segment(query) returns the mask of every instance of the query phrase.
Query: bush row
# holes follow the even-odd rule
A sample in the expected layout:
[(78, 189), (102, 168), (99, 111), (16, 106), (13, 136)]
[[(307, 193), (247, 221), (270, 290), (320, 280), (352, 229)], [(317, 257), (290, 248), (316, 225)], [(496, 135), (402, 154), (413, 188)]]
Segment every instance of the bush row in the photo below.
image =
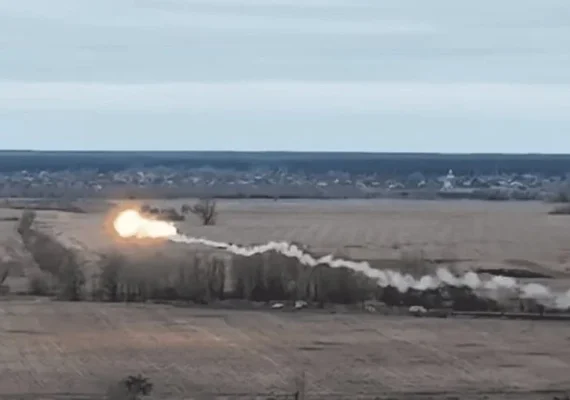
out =
[(108, 301), (182, 300), (205, 304), (216, 300), (233, 299), (241, 299), (259, 302), (304, 300), (313, 302), (352, 303), (365, 300), (371, 296), (375, 287), (373, 282), (361, 274), (356, 274), (345, 268), (332, 269), (326, 266), (307, 267), (296, 261), (277, 254), (268, 253), (251, 257), (226, 257), (209, 253), (191, 253), (184, 256), (170, 256), (163, 254), (152, 257), (132, 257), (116, 252), (102, 256), (101, 272), (91, 291), (97, 300)]
[[(390, 306), (405, 306), (420, 305), (427, 308), (450, 308), (467, 311), (484, 310), (501, 310), (499, 304), (495, 301), (478, 297), (470, 289), (449, 287), (423, 292), (413, 290), (403, 293), (392, 287), (382, 288), (366, 276), (346, 268), (331, 268), (325, 265), (308, 267), (295, 260), (276, 253), (267, 253), (251, 257), (230, 256), (198, 252), (179, 254), (160, 253), (148, 254), (143, 251), (135, 255), (119, 251), (112, 251), (103, 255), (98, 267), (99, 273), (88, 280), (84, 278), (81, 267), (71, 259), (59, 269), (55, 282), (45, 283), (49, 274), (44, 274), (31, 281), (31, 291), (36, 294), (56, 294), (59, 298), (67, 300), (124, 301), (134, 302), (155, 301), (181, 301), (206, 304), (220, 300), (239, 299), (260, 302), (302, 300), (322, 306), (327, 303), (354, 304), (370, 300), (380, 301)], [(427, 272), (417, 259), (412, 269), (409, 260), (402, 260), (402, 269), (417, 276)]]

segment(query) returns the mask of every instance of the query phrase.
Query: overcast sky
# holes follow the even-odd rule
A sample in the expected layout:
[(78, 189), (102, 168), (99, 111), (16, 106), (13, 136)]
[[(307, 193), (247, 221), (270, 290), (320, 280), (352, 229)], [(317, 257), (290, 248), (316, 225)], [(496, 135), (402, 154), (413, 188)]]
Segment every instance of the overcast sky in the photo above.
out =
[(115, 150), (239, 150), (503, 152), (570, 152), (570, 0), (293, 0), (0, 0), (0, 149)]

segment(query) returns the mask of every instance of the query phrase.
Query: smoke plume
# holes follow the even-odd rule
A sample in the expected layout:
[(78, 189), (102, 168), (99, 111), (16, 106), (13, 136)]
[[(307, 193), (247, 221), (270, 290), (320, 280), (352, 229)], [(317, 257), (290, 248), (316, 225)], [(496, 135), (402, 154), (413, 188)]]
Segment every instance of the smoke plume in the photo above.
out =
[(363, 274), (377, 282), (380, 287), (394, 287), (403, 294), (410, 289), (422, 291), (439, 288), (445, 285), (459, 287), (467, 287), (481, 295), (488, 297), (495, 297), (499, 291), (508, 291), (516, 294), (522, 299), (532, 299), (548, 307), (561, 310), (570, 309), (570, 290), (564, 293), (558, 293), (551, 291), (548, 287), (536, 283), (522, 284), (513, 278), (501, 276), (496, 276), (484, 281), (479, 275), (473, 272), (468, 272), (461, 276), (455, 276), (448, 270), (444, 268), (439, 268), (434, 275), (425, 275), (418, 279), (411, 275), (388, 269), (383, 270), (372, 268), (367, 261), (354, 261), (336, 258), (331, 255), (316, 257), (301, 248), (297, 245), (285, 242), (269, 242), (265, 244), (252, 246), (239, 246), (234, 244), (176, 234), (167, 238), (173, 242), (191, 244), (199, 244), (224, 250), (234, 254), (247, 257), (266, 252), (274, 251), (287, 257), (294, 258), (304, 265), (311, 267), (319, 265), (326, 265), (332, 268), (344, 267)]
[(461, 276), (456, 276), (444, 268), (439, 268), (434, 275), (426, 275), (417, 279), (411, 275), (388, 269), (373, 269), (367, 261), (355, 261), (336, 258), (332, 255), (317, 257), (304, 250), (298, 245), (286, 242), (271, 242), (261, 245), (243, 246), (201, 238), (189, 237), (179, 233), (174, 225), (168, 222), (150, 219), (143, 216), (136, 210), (125, 210), (116, 217), (114, 225), (116, 231), (121, 237), (148, 238), (163, 238), (173, 242), (189, 244), (199, 244), (228, 251), (234, 254), (249, 257), (257, 254), (273, 251), (297, 260), (304, 265), (311, 267), (319, 265), (327, 265), (332, 268), (344, 267), (363, 274), (372, 279), (381, 287), (395, 287), (400, 293), (405, 293), (411, 289), (422, 291), (437, 289), (444, 286), (467, 287), (480, 296), (496, 299), (505, 293), (516, 296), (521, 299), (531, 299), (547, 307), (554, 309), (565, 310), (570, 308), (570, 290), (564, 293), (556, 292), (545, 286), (537, 283), (523, 284), (512, 278), (501, 276), (495, 276), (486, 280), (482, 279), (479, 275), (473, 272), (468, 272)]

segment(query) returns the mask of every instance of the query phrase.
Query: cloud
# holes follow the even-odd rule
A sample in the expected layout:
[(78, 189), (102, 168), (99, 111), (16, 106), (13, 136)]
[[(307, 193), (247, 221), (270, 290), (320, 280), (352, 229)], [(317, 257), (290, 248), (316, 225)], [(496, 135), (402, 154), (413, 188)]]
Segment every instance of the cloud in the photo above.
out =
[(367, 82), (259, 81), (214, 83), (182, 82), (147, 84), (0, 82), (0, 107), (6, 111), (39, 110), (166, 113), (202, 112), (239, 113), (249, 114), (272, 113), (320, 114), (342, 113), (353, 115), (383, 113), (422, 115), (444, 115), (501, 118), (570, 120), (570, 85), (470, 83)]
[[(261, 14), (250, 14), (248, 8), (257, 3), (223, 1), (216, 7), (204, 12), (200, 2), (190, 2), (186, 3), (141, 1), (134, 5), (126, 2), (103, 0), (96, 2), (81, 0), (63, 0), (47, 3), (42, 0), (20, 0), (16, 3), (0, 3), (0, 17), (17, 18), (26, 20), (51, 21), (68, 25), (98, 27), (102, 28), (151, 29), (169, 30), (176, 29), (190, 29), (228, 31), (234, 30), (251, 32), (258, 31), (295, 34), (351, 34), (360, 35), (427, 34), (437, 32), (437, 27), (426, 22), (402, 19), (378, 18), (352, 19), (336, 14), (336, 18), (320, 18), (303, 16), (303, 3), (279, 2), (275, 4), (295, 6), (301, 13), (295, 16), (284, 16), (269, 10)], [(322, 3), (317, 2), (312, 5), (326, 11)], [(350, 6), (345, 2), (337, 2), (336, 6)], [(235, 6), (241, 4), (243, 8), (236, 10)], [(185, 6), (176, 8), (176, 4)]]
[(297, 17), (272, 17), (243, 14), (196, 12), (189, 13), (185, 15), (172, 12), (162, 11), (156, 16), (156, 12), (134, 19), (117, 21), (112, 25), (125, 27), (148, 28), (162, 28), (165, 24), (171, 27), (196, 28), (204, 30), (223, 30), (258, 31), (298, 34), (342, 34), (365, 35), (419, 35), (437, 33), (438, 29), (432, 24), (414, 21), (398, 20), (372, 20), (368, 21), (328, 20), (315, 18)]
[(359, 2), (355, 0), (305, 0), (301, 2), (298, 0), (145, 0), (144, 4), (153, 4), (161, 7), (171, 5), (185, 6), (208, 5), (212, 5), (217, 7), (222, 6), (260, 6), (264, 7), (289, 6), (303, 8), (328, 8), (333, 7), (350, 8), (357, 7), (366, 8), (375, 7), (374, 3)]

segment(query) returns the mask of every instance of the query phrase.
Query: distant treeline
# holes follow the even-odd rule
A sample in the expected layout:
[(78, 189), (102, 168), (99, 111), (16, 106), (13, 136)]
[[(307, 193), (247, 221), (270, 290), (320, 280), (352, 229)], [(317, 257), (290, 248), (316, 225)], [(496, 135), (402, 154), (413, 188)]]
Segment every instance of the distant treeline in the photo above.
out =
[(331, 171), (341, 171), (353, 174), (365, 174), (378, 173), (384, 175), (395, 175), (410, 174), (418, 171), (428, 175), (445, 173), (451, 168), (457, 175), (486, 174), (498, 172), (507, 173), (535, 173), (551, 176), (564, 175), (570, 171), (570, 155), (516, 154), (446, 154), (424, 153), (320, 153), (298, 152), (125, 152), (66, 152), (0, 151), (0, 172), (27, 171), (78, 169), (96, 169), (102, 172), (122, 170), (133, 167), (152, 167), (159, 166), (193, 168), (208, 167), (241, 171), (250, 170), (256, 168), (285, 169), (291, 172), (324, 173)]

